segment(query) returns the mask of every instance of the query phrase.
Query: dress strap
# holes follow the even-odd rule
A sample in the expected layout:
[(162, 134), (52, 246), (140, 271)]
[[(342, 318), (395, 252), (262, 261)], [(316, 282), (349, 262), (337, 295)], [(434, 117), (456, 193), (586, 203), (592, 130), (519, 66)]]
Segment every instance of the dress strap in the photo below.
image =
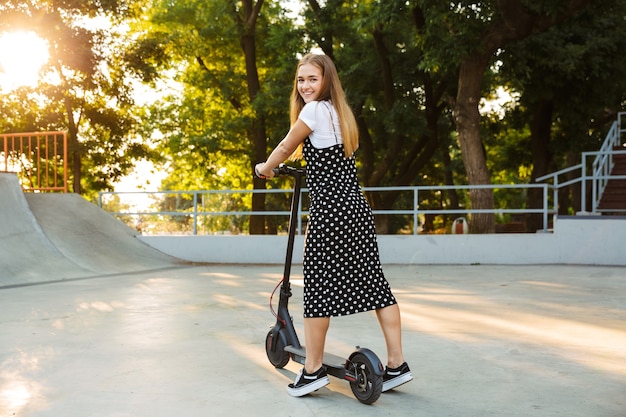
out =
[(338, 139), (334, 125), (334, 121), (332, 111), (327, 101), (323, 101), (324, 105), (326, 106), (329, 111), (331, 126), (336, 142), (336, 144), (340, 144), (340, 142)]

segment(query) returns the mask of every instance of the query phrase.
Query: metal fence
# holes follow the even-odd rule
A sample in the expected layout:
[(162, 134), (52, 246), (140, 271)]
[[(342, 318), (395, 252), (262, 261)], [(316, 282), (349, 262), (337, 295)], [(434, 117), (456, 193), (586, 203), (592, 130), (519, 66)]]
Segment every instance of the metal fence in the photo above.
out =
[[(602, 194), (609, 180), (626, 180), (626, 175), (611, 175), (614, 165), (614, 155), (626, 154), (626, 150), (617, 150), (623, 147), (622, 137), (626, 130), (626, 112), (619, 112), (617, 119), (613, 123), (599, 151), (582, 153), (581, 163), (538, 178), (535, 181), (549, 181), (553, 192), (554, 207), (559, 207), (558, 194), (560, 189), (577, 184), (581, 184), (581, 212), (600, 213), (599, 205)], [(590, 207), (587, 206), (587, 186), (590, 182), (591, 186), (591, 198)], [(568, 179), (567, 175), (576, 177)]]
[[(551, 184), (492, 184), (485, 185), (374, 187), (364, 187), (363, 191), (368, 194), (390, 192), (405, 193), (404, 200), (406, 207), (386, 210), (373, 210), (374, 215), (402, 216), (409, 219), (406, 223), (410, 226), (410, 233), (418, 234), (420, 230), (420, 217), (428, 215), (453, 215), (463, 217), (478, 213), (486, 213), (498, 215), (513, 215), (540, 214), (543, 222), (542, 231), (548, 231), (549, 215), (554, 213), (549, 191)], [(189, 224), (189, 231), (182, 233), (195, 235), (207, 233), (199, 230), (199, 226), (205, 219), (222, 217), (239, 219), (251, 216), (283, 216), (286, 220), (290, 213), (288, 209), (280, 210), (253, 211), (245, 208), (245, 201), (251, 201), (252, 194), (278, 194), (283, 197), (279, 199), (283, 204), (290, 199), (291, 189), (268, 189), (266, 190), (207, 190), (185, 191), (135, 192), (100, 192), (98, 205), (118, 217), (126, 218), (127, 224), (132, 218), (137, 229), (143, 229), (144, 219), (149, 217), (158, 218), (163, 222), (167, 218), (185, 218)], [(454, 209), (443, 207), (432, 207), (432, 198), (425, 204), (423, 196), (443, 193), (452, 190), (465, 194), (476, 189), (490, 189), (494, 192), (508, 190), (517, 193), (520, 207), (511, 207), (488, 209), (473, 209), (465, 207)], [(542, 189), (543, 203), (541, 208), (531, 209), (522, 207), (527, 189)], [(303, 225), (307, 214), (308, 190), (304, 187), (298, 209), (298, 233), (303, 233)], [(131, 208), (133, 200), (143, 199), (144, 207), (138, 210)], [(218, 230), (214, 227), (209, 233), (224, 233), (228, 230)], [(146, 209), (145, 204), (151, 200), (151, 209)], [(122, 206), (129, 208), (121, 210)]]
[(0, 134), (0, 172), (12, 172), (17, 173), (20, 183), (25, 191), (59, 191), (68, 192), (68, 181), (67, 132), (55, 131), (53, 132), (43, 132)]
[[(377, 187), (366, 187), (362, 190), (369, 195), (378, 192), (409, 193), (403, 200), (405, 207), (386, 210), (374, 210), (374, 215), (401, 216), (408, 217), (412, 235), (420, 232), (420, 216), (446, 216), (450, 215), (467, 216), (480, 213), (499, 215), (542, 215), (542, 231), (549, 231), (549, 215), (556, 215), (559, 211), (559, 191), (565, 187), (579, 186), (581, 190), (581, 212), (587, 212), (587, 187), (591, 183), (591, 213), (597, 213), (599, 201), (609, 179), (626, 179), (625, 175), (610, 175), (614, 166), (613, 156), (617, 154), (626, 154), (626, 150), (618, 150), (622, 146), (622, 136), (626, 129), (626, 112), (620, 112), (608, 133), (600, 150), (596, 152), (583, 152), (580, 164), (537, 178), (536, 184), (507, 184), (431, 186)], [(288, 189), (269, 189), (267, 190), (219, 190), (152, 192), (104, 192), (99, 194), (99, 205), (104, 209), (108, 200), (120, 199), (123, 195), (151, 195), (153, 200), (152, 207), (162, 207), (153, 211), (127, 209), (123, 210), (109, 209), (115, 216), (136, 218), (139, 223), (145, 216), (162, 217), (183, 217), (190, 221), (189, 233), (197, 235), (201, 219), (223, 217), (227, 217), (240, 219), (251, 216), (289, 216), (289, 210), (250, 211), (243, 207), (250, 207), (251, 195), (257, 193), (290, 195)], [(490, 209), (469, 209), (469, 198), (460, 198), (463, 207), (453, 209), (445, 206), (440, 198), (438, 207), (433, 207), (433, 199), (421, 198), (425, 195), (453, 191), (466, 194), (476, 189), (491, 189), (494, 193), (510, 190), (518, 194), (517, 198), (504, 198), (507, 207)], [(541, 207), (536, 209), (525, 208), (527, 189), (542, 189), (543, 198)], [(298, 212), (298, 234), (303, 232), (303, 220), (308, 213), (306, 209), (306, 198), (302, 198)], [(177, 196), (173, 199), (184, 201), (182, 205), (168, 205), (175, 210), (162, 210), (168, 206), (166, 196)], [(306, 197), (307, 190), (303, 188), (301, 197)], [(118, 208), (124, 205), (121, 201), (117, 201)], [(591, 157), (594, 161), (589, 164)], [(219, 200), (216, 196), (223, 196)], [(212, 233), (216, 231), (214, 226)]]

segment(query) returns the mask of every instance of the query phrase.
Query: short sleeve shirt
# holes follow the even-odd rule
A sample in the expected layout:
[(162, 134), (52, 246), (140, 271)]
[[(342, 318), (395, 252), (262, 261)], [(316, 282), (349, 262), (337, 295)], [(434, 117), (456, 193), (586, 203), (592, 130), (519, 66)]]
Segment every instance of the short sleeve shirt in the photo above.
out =
[(331, 102), (327, 101), (313, 101), (306, 104), (300, 112), (299, 117), (312, 131), (309, 137), (312, 145), (316, 148), (321, 149), (328, 148), (335, 145), (343, 143), (337, 112)]

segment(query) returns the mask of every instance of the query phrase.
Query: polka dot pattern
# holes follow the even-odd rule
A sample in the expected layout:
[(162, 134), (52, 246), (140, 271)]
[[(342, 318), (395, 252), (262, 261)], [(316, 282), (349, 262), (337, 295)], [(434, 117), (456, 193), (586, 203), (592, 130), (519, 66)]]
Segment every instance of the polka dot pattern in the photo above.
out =
[(307, 185), (310, 197), (309, 220), (306, 237), (303, 262), (304, 286), (304, 317), (327, 317), (347, 315), (382, 308), (397, 303), (381, 268), (372, 212), (359, 187), (354, 157), (345, 159), (342, 144), (322, 149), (314, 148), (307, 138), (302, 153), (307, 163)]

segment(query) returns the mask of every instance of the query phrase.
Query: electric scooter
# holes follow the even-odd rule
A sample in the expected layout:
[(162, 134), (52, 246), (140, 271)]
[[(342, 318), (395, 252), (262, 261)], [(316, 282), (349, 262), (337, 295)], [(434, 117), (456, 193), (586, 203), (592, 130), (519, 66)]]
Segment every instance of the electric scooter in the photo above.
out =
[[(305, 347), (300, 344), (293, 322), (288, 309), (288, 301), (292, 295), (290, 281), (290, 276), (292, 261), (302, 180), (306, 174), (305, 170), (284, 165), (273, 170), (276, 176), (291, 176), (294, 180), (294, 186), (291, 206), (286, 257), (283, 278), (272, 294), (280, 287), (278, 310), (274, 311), (270, 297), (270, 307), (276, 318), (276, 323), (267, 334), (265, 343), (266, 353), (271, 364), (277, 368), (282, 368), (289, 363), (290, 359), (304, 366), (306, 355)], [(380, 397), (383, 384), (384, 366), (375, 353), (368, 349), (357, 346), (347, 359), (328, 353), (324, 353), (323, 364), (326, 368), (329, 375), (348, 381), (354, 395), (361, 403), (372, 404)]]

